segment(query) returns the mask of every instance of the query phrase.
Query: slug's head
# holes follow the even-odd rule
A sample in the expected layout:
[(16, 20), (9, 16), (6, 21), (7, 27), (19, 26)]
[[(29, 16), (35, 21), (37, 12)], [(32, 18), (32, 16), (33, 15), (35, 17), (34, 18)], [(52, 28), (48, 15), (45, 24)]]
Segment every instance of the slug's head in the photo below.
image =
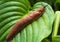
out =
[(42, 7), (37, 9), (38, 12), (43, 12), (47, 6), (48, 5), (46, 5)]

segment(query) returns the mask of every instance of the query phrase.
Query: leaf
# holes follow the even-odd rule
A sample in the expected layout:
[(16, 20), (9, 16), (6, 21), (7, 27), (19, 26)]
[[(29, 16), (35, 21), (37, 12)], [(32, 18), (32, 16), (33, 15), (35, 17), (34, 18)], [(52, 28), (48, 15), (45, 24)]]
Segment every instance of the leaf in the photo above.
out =
[(42, 42), (49, 42), (51, 41), (47, 39), (43, 39), (45, 40), (42, 40)]
[(60, 35), (57, 36), (52, 38), (52, 42), (60, 42)]
[(59, 26), (60, 22), (60, 11), (56, 11), (55, 15), (56, 13), (55, 18), (54, 27), (52, 35), (52, 41), (55, 42), (60, 42), (60, 33), (58, 36), (58, 32), (60, 31), (58, 31), (60, 28), (59, 29), (60, 24)]
[(28, 2), (26, 1), (28, 0), (14, 0), (16, 1), (12, 0), (7, 1), (9, 0), (1, 0), (0, 3), (0, 42), (2, 42), (5, 38), (9, 32), (11, 28), (16, 22), (17, 20), (21, 18), (27, 13), (28, 13), (29, 9), (29, 7), (30, 7)]
[(32, 6), (36, 3), (39, 2), (45, 2), (51, 5), (53, 5), (55, 1), (55, 0), (50, 1), (52, 0), (29, 0), (29, 2), (30, 2)]
[(21, 32), (17, 34), (15, 38), (13, 38), (12, 42), (40, 42), (45, 38), (49, 36), (52, 31), (52, 26), (54, 18), (54, 12), (49, 4), (43, 2), (39, 2), (35, 4), (32, 8), (32, 10), (30, 10), (31, 7), (28, 1), (29, 0), (1, 0), (0, 3), (0, 42), (5, 42), (5, 39), (7, 35), (15, 23), (21, 18), (27, 14), (31, 11), (32, 11), (45, 5), (48, 5), (45, 10), (45, 12), (44, 12), (42, 17), (41, 17), (37, 20), (31, 24), (26, 27), (25, 28), (25, 29), (21, 31)]
[(54, 3), (55, 10), (60, 10), (60, 0), (56, 0), (55, 5)]

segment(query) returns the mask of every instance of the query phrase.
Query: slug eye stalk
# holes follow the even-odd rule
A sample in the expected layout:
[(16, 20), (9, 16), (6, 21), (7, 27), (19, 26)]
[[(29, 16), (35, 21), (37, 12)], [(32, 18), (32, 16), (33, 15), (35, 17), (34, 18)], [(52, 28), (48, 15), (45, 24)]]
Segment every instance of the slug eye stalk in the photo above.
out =
[(34, 11), (31, 12), (31, 13), (17, 21), (14, 25), (9, 33), (6, 38), (6, 42), (10, 42), (13, 38), (16, 34), (17, 36), (17, 32), (18, 33), (23, 29), (25, 29), (23, 28), (30, 24), (41, 16), (44, 11), (46, 6), (42, 6), (44, 7), (39, 8)]

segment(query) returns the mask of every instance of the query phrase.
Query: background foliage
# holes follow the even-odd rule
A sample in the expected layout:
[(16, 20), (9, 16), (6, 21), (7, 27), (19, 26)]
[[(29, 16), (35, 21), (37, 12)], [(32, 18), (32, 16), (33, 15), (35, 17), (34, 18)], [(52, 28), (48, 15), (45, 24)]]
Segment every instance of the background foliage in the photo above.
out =
[[(17, 21), (21, 18), (26, 15), (31, 11), (36, 10), (34, 9), (39, 8), (45, 5), (47, 5), (47, 6), (44, 13), (43, 12), (44, 15), (34, 22), (26, 27), (25, 26), (25, 30), (24, 28), (20, 33), (17, 34), (15, 38), (13, 38), (12, 42), (60, 42), (60, 34), (58, 29), (60, 28), (59, 25), (60, 27), (60, 10), (59, 12), (60, 8), (59, 9), (60, 5), (60, 0), (51, 0), (53, 1), (49, 0), (0, 0), (0, 42), (5, 42), (5, 39), (7, 35), (11, 29), (12, 27), (16, 22)], [(55, 11), (55, 15), (54, 13)], [(53, 27), (53, 31), (52, 29)]]

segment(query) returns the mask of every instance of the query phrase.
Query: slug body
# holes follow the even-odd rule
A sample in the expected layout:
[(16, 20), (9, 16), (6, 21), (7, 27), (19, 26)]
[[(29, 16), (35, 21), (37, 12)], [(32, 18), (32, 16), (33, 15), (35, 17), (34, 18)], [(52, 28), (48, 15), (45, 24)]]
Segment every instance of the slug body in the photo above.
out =
[(6, 39), (7, 42), (12, 40), (14, 36), (18, 33), (25, 27), (29, 24), (31, 23), (41, 16), (45, 9), (45, 5), (44, 7), (39, 8), (32, 12), (26, 16), (25, 16), (16, 22), (7, 36)]

